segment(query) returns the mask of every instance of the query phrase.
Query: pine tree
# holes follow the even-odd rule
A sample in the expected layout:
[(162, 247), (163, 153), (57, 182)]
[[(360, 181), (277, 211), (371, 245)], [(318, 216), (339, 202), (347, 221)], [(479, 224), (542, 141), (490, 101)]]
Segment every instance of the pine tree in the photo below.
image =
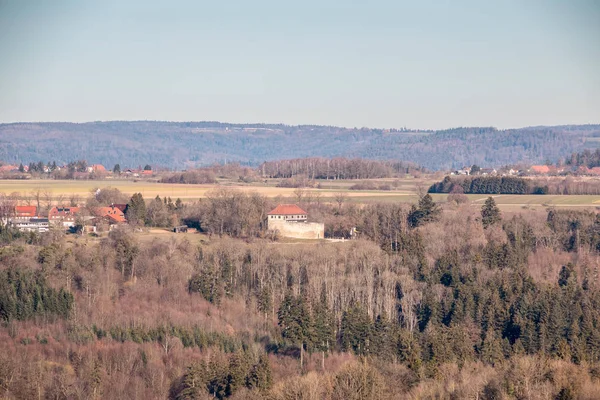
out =
[(364, 355), (369, 354), (370, 348), (370, 343), (372, 331), (372, 322), (366, 311), (358, 304), (355, 304), (343, 313), (341, 324), (340, 333), (341, 344), (342, 350), (352, 350), (358, 355)]
[(417, 227), (427, 223), (435, 221), (439, 216), (441, 210), (437, 204), (433, 200), (430, 194), (427, 194), (419, 200), (418, 206), (413, 205), (410, 212), (408, 216), (408, 222), (411, 227)]
[(303, 355), (304, 349), (312, 344), (314, 336), (314, 330), (311, 316), (304, 300), (301, 296), (294, 298), (292, 294), (288, 292), (285, 296), (278, 312), (279, 325), (281, 328), (282, 337), (291, 343), (300, 346), (300, 358), (301, 368), (303, 365)]
[(393, 327), (385, 314), (378, 315), (373, 326), (372, 336), (371, 353), (383, 359), (392, 360), (395, 353), (394, 348), (395, 340)]
[[(313, 338), (315, 349), (322, 352), (322, 369), (324, 369), (324, 365), (325, 353), (329, 351), (332, 343), (334, 342), (334, 321), (333, 314), (328, 306), (323, 292), (320, 300), (313, 308), (314, 334), (314, 338)], [(326, 289), (323, 286), (323, 291)]]
[(131, 198), (128, 204), (127, 209), (127, 218), (129, 223), (135, 225), (143, 225), (146, 218), (146, 206), (145, 201), (141, 193), (135, 193)]
[(481, 210), (483, 228), (486, 229), (490, 226), (500, 221), (501, 221), (501, 217), (500, 210), (497, 206), (494, 199), (490, 195), (486, 200)]
[(251, 389), (256, 389), (264, 391), (269, 390), (272, 386), (273, 382), (272, 373), (267, 354), (261, 354), (259, 357), (258, 363), (253, 366), (250, 371), (247, 378), (246, 383), (247, 387)]

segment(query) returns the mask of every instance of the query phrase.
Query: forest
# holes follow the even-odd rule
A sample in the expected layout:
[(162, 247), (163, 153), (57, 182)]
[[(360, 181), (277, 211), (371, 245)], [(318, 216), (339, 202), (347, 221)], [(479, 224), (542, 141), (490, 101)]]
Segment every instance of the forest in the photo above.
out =
[(430, 170), (446, 170), (475, 164), (490, 167), (498, 167), (517, 163), (534, 164), (559, 161), (567, 154), (596, 148), (600, 129), (598, 125), (539, 127), (503, 130), (492, 128), (459, 128), (437, 131), (359, 128), (307, 125), (294, 126), (281, 124), (230, 124), (213, 122), (111, 121), (82, 123), (22, 123), (0, 124), (0, 160), (10, 164), (36, 162), (40, 160), (54, 160), (61, 165), (75, 159), (85, 159), (91, 164), (102, 164), (108, 167), (127, 161), (121, 168), (135, 168), (152, 160), (154, 166), (179, 170), (233, 162), (255, 167), (267, 161), (308, 157), (339, 157), (381, 160), (401, 160), (414, 163)]
[(548, 194), (555, 195), (596, 195), (600, 194), (600, 182), (595, 179), (589, 179), (585, 177), (576, 177), (572, 176), (560, 177), (536, 177), (494, 176), (454, 177), (446, 176), (443, 180), (430, 186), (428, 193), (474, 194), (529, 194), (544, 195)]
[[(600, 391), (600, 290), (599, 283), (600, 219), (594, 211), (558, 209), (501, 212), (490, 197), (481, 207), (452, 201), (438, 205), (426, 194), (414, 205), (392, 203), (382, 204), (326, 203), (303, 197), (299, 203), (314, 218), (325, 221), (330, 233), (340, 235), (354, 226), (357, 238), (343, 242), (287, 243), (265, 231), (264, 217), (274, 201), (266, 197), (220, 188), (203, 200), (188, 204), (158, 199), (149, 202), (136, 195), (130, 199), (130, 218), (139, 217), (131, 228), (117, 229), (102, 237), (76, 236), (55, 230), (43, 235), (22, 234), (0, 225), (0, 342), (0, 393), (4, 398), (92, 399), (96, 398), (247, 399), (420, 399), (443, 398), (518, 399), (595, 399)], [(137, 232), (160, 214), (195, 223), (204, 234), (146, 236)]]

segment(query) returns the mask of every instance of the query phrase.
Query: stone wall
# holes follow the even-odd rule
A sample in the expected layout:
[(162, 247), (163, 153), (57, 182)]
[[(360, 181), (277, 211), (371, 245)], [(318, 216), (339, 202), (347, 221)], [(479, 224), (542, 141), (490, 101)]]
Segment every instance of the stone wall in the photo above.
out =
[(268, 220), (268, 229), (278, 231), (280, 236), (285, 237), (305, 239), (324, 239), (324, 223), (288, 222), (281, 220)]

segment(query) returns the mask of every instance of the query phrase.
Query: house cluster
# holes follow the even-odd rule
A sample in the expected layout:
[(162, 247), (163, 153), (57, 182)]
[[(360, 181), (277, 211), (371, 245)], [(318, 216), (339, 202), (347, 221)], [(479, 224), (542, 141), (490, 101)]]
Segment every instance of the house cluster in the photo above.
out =
[(481, 168), (465, 167), (460, 168), (462, 169), (458, 169), (451, 172), (450, 175), (475, 175), (486, 176), (490, 175), (493, 176), (498, 175), (498, 171), (496, 169), (490, 168)]
[[(73, 172), (73, 179), (88, 179), (92, 174), (96, 177), (109, 177), (113, 175), (113, 171), (105, 168), (102, 164), (94, 164), (86, 167), (85, 171), (79, 171)], [(0, 174), (4, 174), (29, 173), (30, 165), (23, 165), (21, 166), (9, 164), (9, 165), (0, 165)], [(123, 175), (133, 177), (153, 177), (154, 171), (140, 168), (136, 169), (127, 169), (119, 173)], [(55, 171), (68, 170), (68, 165), (58, 165), (51, 167), (47, 165), (43, 165), (43, 173), (49, 174)]]
[(600, 167), (589, 168), (586, 166), (580, 166), (574, 167), (564, 166), (558, 167), (554, 165), (532, 165), (527, 171), (529, 175), (557, 175), (572, 174), (582, 176), (600, 176)]
[(40, 215), (36, 206), (15, 206), (13, 212), (2, 222), (10, 224), (21, 231), (47, 232), (50, 227), (55, 227), (72, 230), (79, 226), (86, 232), (92, 232), (112, 230), (116, 226), (127, 223), (125, 213), (127, 206), (126, 204), (114, 204), (107, 207), (98, 207), (88, 212), (84, 209), (80, 207), (60, 206), (54, 207), (49, 210), (47, 216)]

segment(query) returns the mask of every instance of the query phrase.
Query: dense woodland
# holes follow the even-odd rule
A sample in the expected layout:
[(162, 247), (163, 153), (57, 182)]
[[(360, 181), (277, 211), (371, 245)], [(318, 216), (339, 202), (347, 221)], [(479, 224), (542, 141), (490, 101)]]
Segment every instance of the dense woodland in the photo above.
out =
[(111, 166), (127, 160), (128, 164), (121, 168), (134, 168), (151, 160), (155, 165), (179, 170), (219, 163), (238, 162), (244, 165), (257, 166), (266, 161), (307, 157), (342, 157), (384, 160), (403, 160), (434, 170), (457, 168), (473, 164), (494, 167), (518, 163), (539, 164), (564, 158), (565, 153), (580, 152), (587, 148), (596, 148), (600, 129), (598, 125), (535, 127), (510, 130), (498, 130), (494, 128), (460, 128), (441, 131), (431, 131), (332, 127), (311, 125), (293, 126), (278, 124), (230, 124), (211, 122), (114, 121), (82, 123), (24, 123), (0, 124), (0, 159), (8, 163), (50, 159), (62, 164), (74, 159), (86, 159), (90, 162)]
[(79, 237), (55, 231), (43, 235), (21, 234), (1, 225), (0, 272), (0, 391), (5, 398), (89, 398), (375, 399), (434, 398), (595, 399), (600, 391), (600, 221), (595, 212), (580, 210), (541, 210), (502, 214), (490, 197), (482, 207), (451, 201), (439, 206), (426, 194), (416, 205), (384, 204), (359, 206), (341, 201), (329, 205), (309, 196), (295, 199), (312, 215), (325, 221), (330, 234), (342, 235), (355, 226), (357, 239), (339, 243), (286, 244), (265, 232), (264, 217), (272, 202), (263, 196), (219, 189), (205, 200), (183, 206), (161, 199), (146, 202), (138, 195), (130, 199), (129, 217), (139, 212), (138, 227), (151, 223), (147, 218), (152, 207), (171, 210), (165, 214), (188, 220), (210, 235), (145, 235), (123, 228), (101, 238)]
[(529, 178), (506, 176), (486, 176), (452, 177), (446, 176), (443, 180), (432, 185), (429, 189), (429, 193), (476, 194), (534, 194), (543, 195), (547, 194), (560, 195), (600, 195), (600, 180), (583, 177), (575, 177), (571, 176), (563, 177), (551, 177)]

